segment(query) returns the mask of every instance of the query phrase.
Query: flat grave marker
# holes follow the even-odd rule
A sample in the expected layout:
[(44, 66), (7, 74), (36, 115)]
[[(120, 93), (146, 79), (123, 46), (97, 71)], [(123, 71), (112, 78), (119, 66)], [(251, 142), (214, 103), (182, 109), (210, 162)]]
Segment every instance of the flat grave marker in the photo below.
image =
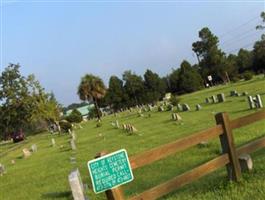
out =
[(114, 188), (129, 182), (133, 180), (133, 176), (130, 164), (127, 153), (125, 149), (123, 149), (112, 153), (90, 161), (87, 163), (92, 183), (94, 192), (97, 193), (103, 192), (110, 189)]

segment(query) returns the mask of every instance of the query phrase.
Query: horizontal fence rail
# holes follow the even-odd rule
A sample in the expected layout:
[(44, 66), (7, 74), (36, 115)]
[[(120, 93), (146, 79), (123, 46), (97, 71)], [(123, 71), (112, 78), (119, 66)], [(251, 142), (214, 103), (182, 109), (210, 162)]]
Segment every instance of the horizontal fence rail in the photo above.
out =
[(232, 129), (239, 128), (250, 124), (261, 120), (265, 119), (265, 111), (263, 110), (240, 118), (233, 120), (229, 123), (232, 125), (230, 125)]
[(135, 169), (151, 163), (155, 161), (159, 160), (173, 154), (184, 150), (190, 147), (194, 146), (198, 144), (202, 141), (212, 139), (220, 135), (221, 135), (223, 130), (221, 124), (203, 131), (201, 131), (190, 136), (183, 138), (171, 143), (162, 146), (148, 151), (138, 155), (130, 157), (130, 161), (132, 169)]
[[(150, 164), (156, 161), (167, 157), (175, 153), (179, 152), (196, 145), (203, 141), (212, 139), (219, 136), (223, 153), (219, 156), (209, 161), (182, 174), (177, 176), (170, 180), (154, 187), (134, 196), (129, 198), (129, 200), (153, 200), (163, 196), (177, 189), (182, 186), (192, 182), (226, 165), (229, 179), (237, 181), (241, 176), (241, 170), (239, 167), (239, 163), (238, 156), (245, 154), (251, 153), (257, 150), (265, 147), (265, 136), (261, 138), (257, 139), (237, 148), (235, 148), (232, 131), (234, 129), (242, 127), (261, 120), (265, 119), (265, 110), (264, 110), (233, 120), (229, 120), (227, 113), (220, 113), (215, 116), (216, 118), (217, 125), (206, 130), (200, 131), (185, 138), (179, 139), (174, 142), (166, 144), (129, 158), (132, 169), (136, 169), (143, 166)], [(110, 200), (125, 200), (121, 187), (119, 187), (106, 191), (107, 199)]]

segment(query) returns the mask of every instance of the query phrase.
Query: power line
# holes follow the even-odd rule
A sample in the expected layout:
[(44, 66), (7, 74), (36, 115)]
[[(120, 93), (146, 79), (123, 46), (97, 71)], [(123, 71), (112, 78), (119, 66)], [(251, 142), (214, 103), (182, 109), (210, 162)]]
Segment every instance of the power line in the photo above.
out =
[(235, 43), (239, 42), (251, 36), (253, 36), (259, 34), (259, 32), (255, 32), (247, 35), (244, 36), (246, 37), (240, 37), (236, 40), (231, 41), (231, 42), (226, 45), (224, 45), (224, 47), (228, 47), (234, 44)]
[(219, 38), (221, 38), (228, 34), (229, 34), (239, 29), (240, 28), (241, 28), (253, 21), (257, 20), (260, 16), (256, 16), (252, 18), (246, 22), (232, 29), (231, 29), (228, 31), (220, 35)]
[(230, 54), (241, 49), (246, 48), (252, 46), (257, 42), (255, 41), (256, 42), (252, 42), (245, 45), (239, 48), (234, 49), (230, 50), (228, 50), (227, 54)]
[(251, 28), (251, 29), (243, 33), (238, 34), (233, 37), (232, 39), (226, 40), (223, 42), (221, 42), (222, 44), (223, 45), (230, 42), (235, 40), (236, 39), (240, 38), (245, 35), (251, 32), (256, 31), (254, 32), (258, 31), (254, 28)]

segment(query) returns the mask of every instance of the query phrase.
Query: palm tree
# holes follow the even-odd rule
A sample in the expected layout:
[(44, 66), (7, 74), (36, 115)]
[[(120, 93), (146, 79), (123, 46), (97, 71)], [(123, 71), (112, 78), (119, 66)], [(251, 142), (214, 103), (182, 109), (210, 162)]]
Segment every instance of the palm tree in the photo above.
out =
[(91, 74), (87, 74), (81, 78), (81, 81), (78, 88), (78, 94), (80, 99), (84, 101), (93, 101), (96, 111), (98, 120), (100, 120), (100, 113), (98, 105), (98, 100), (104, 97), (106, 92), (106, 88), (101, 78), (98, 77)]

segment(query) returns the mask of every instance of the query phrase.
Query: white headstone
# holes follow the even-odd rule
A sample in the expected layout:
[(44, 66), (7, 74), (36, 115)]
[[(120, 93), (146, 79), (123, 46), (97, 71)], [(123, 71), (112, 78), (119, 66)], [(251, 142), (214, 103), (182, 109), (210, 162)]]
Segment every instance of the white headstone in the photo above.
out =
[(212, 102), (212, 103), (216, 103), (217, 101), (216, 96), (215, 95), (211, 96)]
[(253, 163), (251, 158), (250, 155), (246, 154), (241, 155), (239, 156), (239, 160), (240, 166), (242, 171), (251, 171), (253, 168)]
[(75, 142), (72, 138), (70, 141), (70, 142), (72, 150), (76, 150), (76, 147)]
[(31, 151), (33, 152), (37, 152), (37, 145), (35, 144), (34, 143), (31, 147)]
[(116, 122), (116, 128), (120, 128), (118, 120), (116, 120), (115, 124)]
[(201, 105), (199, 104), (196, 105), (196, 110), (198, 111), (202, 109)]
[(4, 165), (0, 163), (0, 174), (2, 177), (4, 173), (6, 173)]
[(190, 111), (190, 108), (188, 104), (183, 104), (182, 106), (182, 110), (185, 111)]
[(23, 156), (26, 158), (29, 158), (27, 157), (31, 156), (31, 152), (26, 148), (25, 148), (21, 151), (23, 152)]
[(256, 96), (257, 108), (263, 108), (262, 100), (260, 95), (258, 93)]
[(53, 137), (51, 140), (52, 146), (55, 146), (56, 144), (55, 139)]
[(254, 109), (255, 108), (255, 104), (253, 100), (252, 96), (248, 96), (248, 101), (250, 109)]
[(75, 132), (72, 132), (71, 136), (73, 140), (76, 140), (76, 136)]
[(68, 177), (68, 179), (72, 193), (73, 197), (74, 200), (87, 200), (84, 194), (84, 188), (79, 171), (80, 170), (76, 169), (70, 173)]

